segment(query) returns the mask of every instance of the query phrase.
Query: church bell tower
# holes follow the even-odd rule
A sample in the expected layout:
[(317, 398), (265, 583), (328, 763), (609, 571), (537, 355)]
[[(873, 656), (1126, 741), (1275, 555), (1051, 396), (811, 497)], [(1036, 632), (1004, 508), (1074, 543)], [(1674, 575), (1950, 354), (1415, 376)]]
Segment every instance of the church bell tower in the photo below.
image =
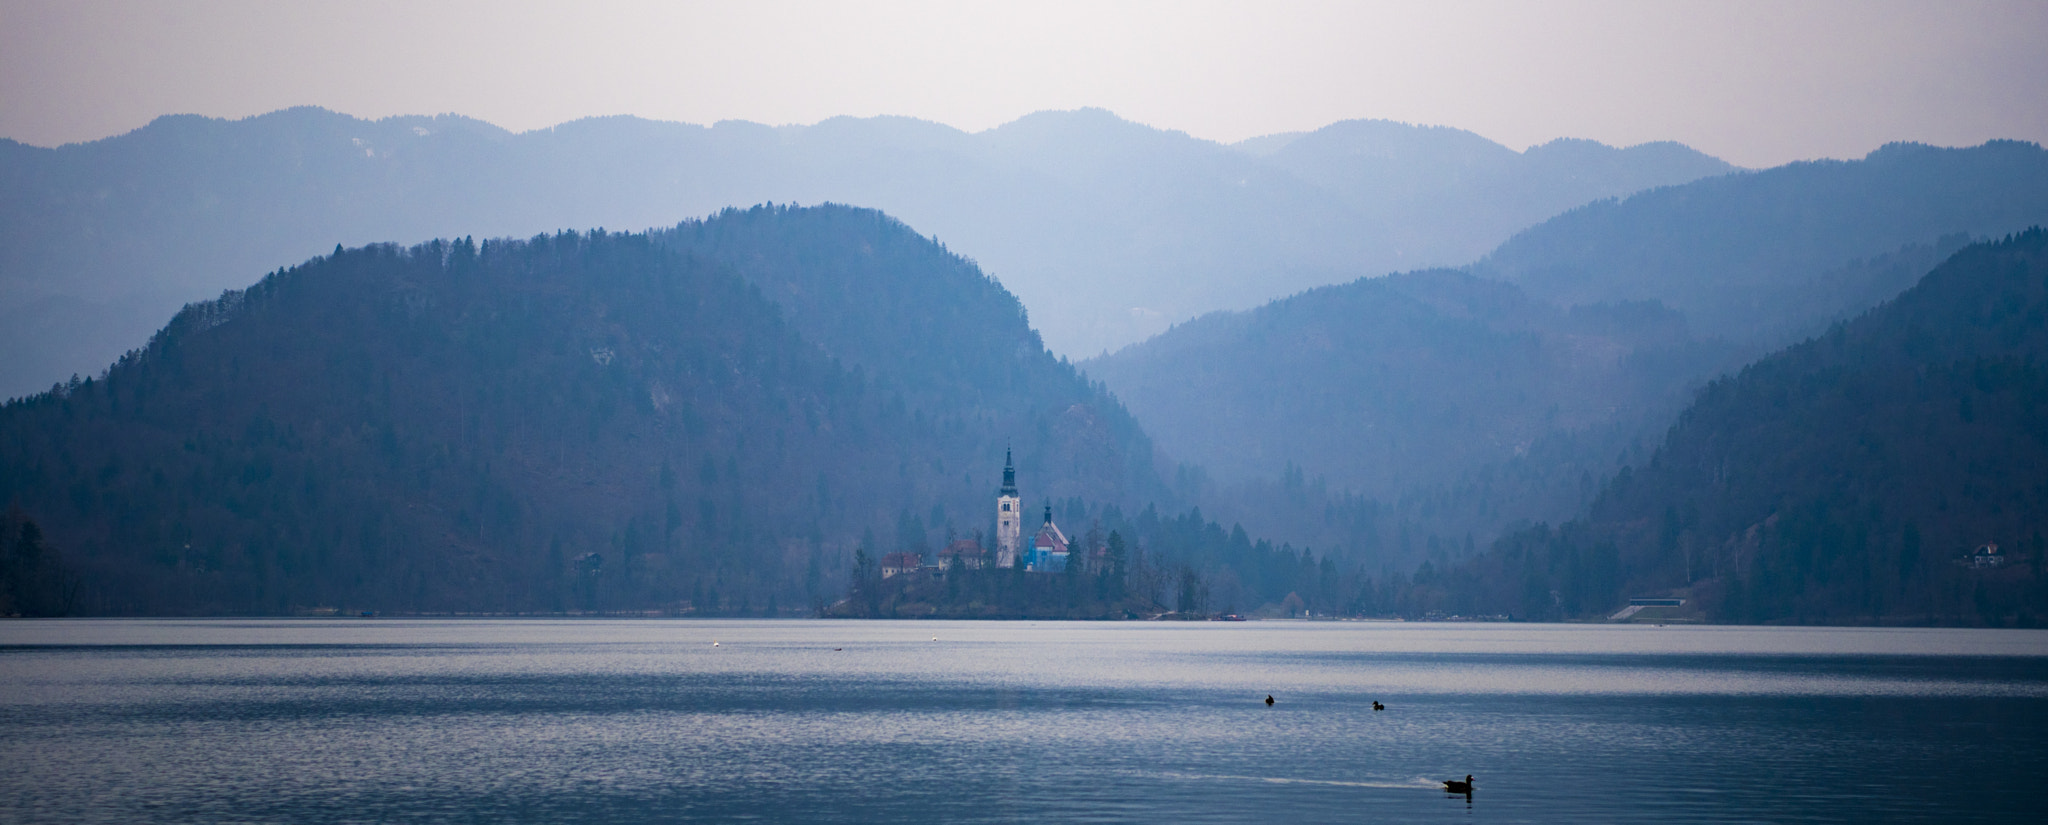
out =
[(1006, 448), (1006, 455), (1002, 486), (999, 491), (997, 501), (997, 517), (995, 537), (996, 566), (1000, 568), (1014, 568), (1019, 560), (1021, 544), (1021, 513), (1020, 500), (1015, 481), (1015, 472), (1010, 453)]

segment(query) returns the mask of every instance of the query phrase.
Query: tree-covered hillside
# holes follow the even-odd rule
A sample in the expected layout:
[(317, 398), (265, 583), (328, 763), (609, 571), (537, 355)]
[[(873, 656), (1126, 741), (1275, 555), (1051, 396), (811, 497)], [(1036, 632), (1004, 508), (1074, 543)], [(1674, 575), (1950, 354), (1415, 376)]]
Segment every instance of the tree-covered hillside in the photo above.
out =
[(1559, 522), (1579, 512), (1604, 478), (1645, 453), (1698, 386), (1720, 373), (1889, 299), (1975, 235), (2007, 232), (2048, 219), (2048, 153), (2033, 144), (1996, 142), (1965, 150), (1895, 144), (1860, 161), (1811, 163), (1712, 177), (1574, 210), (1522, 233), (1462, 273), (1430, 271), (1314, 289), (1248, 312), (1214, 314), (1086, 364), (1145, 424), (1167, 455), (1207, 470), (1208, 485), (1182, 494), (1277, 540), (1391, 550), (1388, 560), (1409, 564), (1434, 545), (1480, 546), (1518, 520)]
[[(319, 605), (392, 610), (534, 610), (692, 607), (707, 612), (799, 606), (840, 593), (843, 563), (863, 531), (913, 514), (932, 531), (982, 529), (1005, 439), (1046, 458), (1033, 495), (1087, 494), (1112, 503), (1143, 495), (1150, 448), (1122, 410), (1038, 345), (1016, 301), (969, 264), (875, 212), (834, 207), (737, 211), (663, 236), (564, 233), (525, 240), (344, 248), (184, 311), (148, 344), (103, 374), (0, 409), (0, 501), (17, 503), (80, 579), (79, 608), (94, 612), (276, 612)], [(822, 327), (785, 293), (835, 283), (850, 294), (872, 289), (882, 298), (855, 303), (878, 334)], [(923, 332), (937, 339), (915, 352), (888, 349)], [(950, 347), (949, 363), (919, 352)], [(876, 262), (840, 261), (864, 249)]]
[[(1730, 621), (2034, 623), (2048, 614), (2048, 545), (2048, 331), (2048, 232), (2038, 229), (1960, 251), (1891, 303), (1707, 386), (1647, 465), (1613, 479), (1585, 517), (1558, 528), (1537, 528), (1513, 536), (1441, 582), (1442, 605), (1450, 609), (1547, 617), (1599, 614), (1636, 595), (1687, 594), (1712, 617)], [(2003, 561), (1980, 565), (1968, 556), (1993, 543)]]
[(1675, 407), (1691, 379), (1718, 364), (1726, 349), (1693, 340), (1682, 318), (1655, 303), (1587, 306), (1566, 310), (1528, 297), (1517, 287), (1454, 271), (1436, 270), (1361, 280), (1310, 291), (1249, 312), (1215, 314), (1181, 326), (1172, 333), (1085, 365), (1128, 403), (1169, 453), (1200, 464), (1221, 478), (1245, 478), (1299, 465), (1340, 489), (1388, 499), (1415, 485), (1446, 485), (1476, 467), (1512, 459), (1551, 434), (1595, 429)]
[[(930, 440), (948, 455), (977, 455), (999, 441), (1015, 446), (1019, 471), (1034, 481), (1035, 495), (1106, 502), (1170, 500), (1156, 473), (1152, 444), (1132, 415), (1047, 352), (1018, 299), (964, 258), (934, 252), (934, 245), (878, 211), (831, 206), (821, 208), (728, 210), (710, 221), (691, 221), (654, 234), (659, 242), (688, 256), (725, 262), (778, 305), (797, 333), (905, 404)], [(999, 483), (1000, 462), (986, 461), (958, 468), (977, 508)]]

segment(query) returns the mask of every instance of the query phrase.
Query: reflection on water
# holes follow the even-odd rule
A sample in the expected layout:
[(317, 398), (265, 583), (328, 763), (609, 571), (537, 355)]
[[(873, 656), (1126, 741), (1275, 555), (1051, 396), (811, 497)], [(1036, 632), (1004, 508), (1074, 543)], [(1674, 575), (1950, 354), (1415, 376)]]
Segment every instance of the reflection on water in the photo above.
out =
[[(2048, 764), (2048, 632), (2016, 631), (1262, 623), (1238, 624), (327, 620), (0, 622), (0, 821), (579, 822), (652, 821), (1608, 821), (2003, 821), (2034, 816), (2028, 793), (1978, 794), (1979, 787), (2031, 788)], [(1476, 774), (1474, 794), (1446, 794), (1442, 781)]]

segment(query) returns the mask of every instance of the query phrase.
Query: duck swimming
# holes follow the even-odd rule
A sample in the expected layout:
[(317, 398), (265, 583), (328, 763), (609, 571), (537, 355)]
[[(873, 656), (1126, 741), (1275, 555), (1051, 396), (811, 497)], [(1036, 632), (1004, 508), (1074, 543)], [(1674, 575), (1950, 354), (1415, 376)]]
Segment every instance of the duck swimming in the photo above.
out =
[(1468, 774), (1463, 781), (1457, 780), (1443, 780), (1444, 789), (1447, 793), (1462, 794), (1469, 794), (1473, 792), (1473, 776)]

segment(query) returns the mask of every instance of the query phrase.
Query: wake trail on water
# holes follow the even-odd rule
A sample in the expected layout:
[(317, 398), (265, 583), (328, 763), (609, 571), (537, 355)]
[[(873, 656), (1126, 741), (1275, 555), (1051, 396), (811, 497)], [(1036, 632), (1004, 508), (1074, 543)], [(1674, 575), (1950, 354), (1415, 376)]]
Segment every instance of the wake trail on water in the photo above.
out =
[(1422, 777), (1417, 777), (1404, 781), (1354, 781), (1283, 777), (1201, 774), (1178, 772), (1142, 772), (1146, 775), (1175, 779), (1211, 781), (1219, 780), (1257, 782), (1276, 784), (1298, 784), (1366, 788), (1401, 789), (1441, 789), (1442, 782)]

